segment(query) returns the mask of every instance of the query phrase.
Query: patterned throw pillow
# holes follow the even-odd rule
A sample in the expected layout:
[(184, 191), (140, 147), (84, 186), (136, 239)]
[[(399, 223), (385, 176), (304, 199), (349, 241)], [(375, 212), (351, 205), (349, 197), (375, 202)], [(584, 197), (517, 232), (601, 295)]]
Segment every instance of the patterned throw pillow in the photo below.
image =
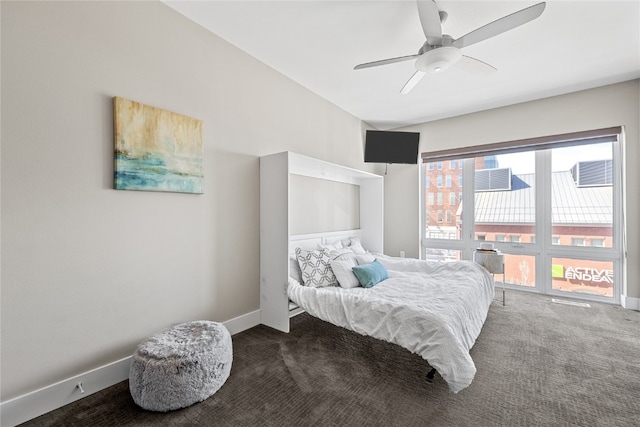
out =
[(330, 253), (327, 249), (317, 250), (312, 250), (296, 248), (296, 255), (302, 274), (303, 283), (305, 286), (316, 287), (338, 286), (337, 279), (330, 266)]

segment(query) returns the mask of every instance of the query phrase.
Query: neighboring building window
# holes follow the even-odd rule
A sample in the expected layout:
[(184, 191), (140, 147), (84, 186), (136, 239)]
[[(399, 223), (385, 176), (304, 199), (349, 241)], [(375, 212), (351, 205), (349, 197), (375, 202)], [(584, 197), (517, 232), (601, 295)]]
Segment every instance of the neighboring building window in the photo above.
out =
[(553, 236), (552, 239), (552, 244), (555, 245), (559, 245), (560, 243), (560, 238), (557, 236)]
[(443, 194), (440, 192), (438, 192), (437, 195), (437, 203), (438, 205), (442, 205), (443, 203)]
[(442, 175), (438, 175), (437, 178), (437, 187), (442, 187), (443, 185), (443, 179)]
[(513, 243), (519, 243), (521, 240), (521, 236), (519, 235), (510, 235), (509, 237), (509, 241)]
[(430, 186), (430, 178), (427, 174), (425, 181), (425, 188), (429, 188)]
[(477, 235), (477, 237), (476, 237), (478, 241), (485, 241), (486, 239), (486, 235), (484, 234), (480, 234), (482, 235)]
[(450, 169), (455, 169), (456, 167), (456, 162), (455, 160), (451, 160), (450, 163)]
[(459, 202), (462, 202), (463, 198), (463, 194), (461, 191), (459, 194)]
[(573, 239), (572, 237), (572, 246), (585, 246), (585, 239), (583, 238), (578, 238), (574, 237)]
[(434, 164), (435, 163), (431, 162), (429, 163), (428, 164), (428, 169), (430, 170), (434, 170)]
[(455, 205), (456, 203), (456, 196), (454, 192), (450, 192), (449, 195), (449, 204), (451, 205)]
[(446, 187), (450, 187), (452, 186), (452, 182), (451, 175), (446, 175)]
[(437, 162), (437, 168), (438, 170), (442, 170), (443, 168), (443, 163), (444, 162), (441, 161)]
[(428, 194), (428, 205), (433, 205), (434, 203), (434, 193), (430, 192)]
[(536, 242), (535, 237), (533, 234), (530, 238), (530, 243), (534, 244)]
[(447, 210), (446, 213), (446, 221), (447, 223), (451, 223), (452, 221), (452, 214), (450, 210)]
[(437, 218), (438, 222), (442, 222), (443, 220), (443, 212), (442, 210), (438, 210), (437, 213)]
[(463, 169), (463, 160), (458, 160), (458, 163), (459, 169)]
[(487, 169), (493, 169), (498, 167), (498, 164), (496, 156), (485, 156), (484, 159), (484, 168)]
[(591, 238), (590, 241), (590, 245), (593, 247), (604, 247), (604, 239), (598, 238)]
[(500, 234), (496, 234), (495, 239), (498, 242), (504, 242), (505, 240), (505, 235)]
[(459, 187), (462, 187), (463, 185), (463, 176), (461, 175), (459, 175)]

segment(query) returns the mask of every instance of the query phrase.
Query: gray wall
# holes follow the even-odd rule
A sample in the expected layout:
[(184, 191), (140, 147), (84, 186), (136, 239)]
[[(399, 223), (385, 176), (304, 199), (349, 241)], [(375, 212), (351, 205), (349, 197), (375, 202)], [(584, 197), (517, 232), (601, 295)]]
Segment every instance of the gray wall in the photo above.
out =
[[(628, 246), (628, 286), (626, 296), (640, 299), (640, 282), (635, 278), (640, 277), (640, 196), (635, 184), (640, 182), (640, 153), (639, 138), (640, 116), (640, 79), (510, 106), (428, 123), (403, 129), (421, 132), (420, 151), (427, 151), (544, 136), (623, 125), (626, 133), (626, 154), (627, 208), (626, 215)], [(401, 250), (406, 250), (408, 256), (417, 256), (419, 252), (419, 215), (419, 171), (417, 166), (390, 167), (385, 180), (385, 252), (392, 255), (396, 254)]]
[[(224, 321), (259, 309), (259, 156), (287, 150), (360, 169), (371, 170), (363, 161), (363, 123), (232, 46), (158, 2), (1, 2), (2, 118), (2, 212), (1, 367), (3, 401), (130, 355), (139, 341), (173, 323), (197, 319)], [(204, 120), (205, 162), (205, 195), (112, 190), (113, 158), (112, 99), (115, 95)]]

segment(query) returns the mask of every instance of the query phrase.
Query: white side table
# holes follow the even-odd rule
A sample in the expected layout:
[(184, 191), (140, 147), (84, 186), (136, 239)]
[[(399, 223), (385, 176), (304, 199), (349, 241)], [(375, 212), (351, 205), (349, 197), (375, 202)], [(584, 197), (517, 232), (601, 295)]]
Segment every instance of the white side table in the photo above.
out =
[(483, 266), (487, 271), (493, 275), (498, 274), (502, 274), (502, 299), (503, 307), (505, 304), (505, 290), (504, 259), (504, 255), (497, 251), (475, 250), (473, 256), (473, 261)]

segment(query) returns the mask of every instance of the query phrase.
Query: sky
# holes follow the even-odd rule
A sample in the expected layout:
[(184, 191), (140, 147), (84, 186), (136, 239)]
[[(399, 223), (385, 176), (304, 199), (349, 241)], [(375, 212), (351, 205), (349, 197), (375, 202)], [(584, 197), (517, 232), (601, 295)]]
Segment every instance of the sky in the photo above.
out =
[[(612, 147), (611, 143), (602, 143), (585, 146), (578, 146), (554, 149), (552, 153), (552, 171), (567, 171), (579, 161), (612, 159)], [(524, 152), (501, 155), (497, 155), (498, 165), (500, 168), (507, 167), (511, 167), (513, 174), (535, 173), (535, 152)]]

